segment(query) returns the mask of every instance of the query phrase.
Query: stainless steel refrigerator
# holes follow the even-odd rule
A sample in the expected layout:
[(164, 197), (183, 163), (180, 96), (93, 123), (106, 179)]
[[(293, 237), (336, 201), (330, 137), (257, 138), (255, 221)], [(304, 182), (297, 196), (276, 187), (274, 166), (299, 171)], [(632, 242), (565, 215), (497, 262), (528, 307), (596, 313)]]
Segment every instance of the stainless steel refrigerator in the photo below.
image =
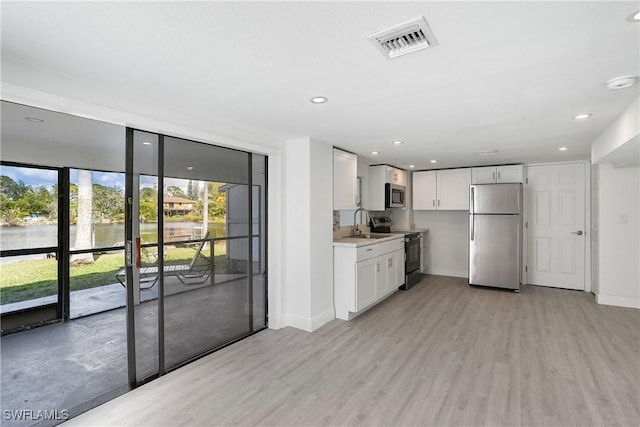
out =
[(518, 292), (521, 282), (522, 226), (522, 184), (516, 183), (509, 184), (479, 184), (470, 186), (470, 204), (469, 227), (470, 238), (469, 249), (469, 284), (512, 289)]

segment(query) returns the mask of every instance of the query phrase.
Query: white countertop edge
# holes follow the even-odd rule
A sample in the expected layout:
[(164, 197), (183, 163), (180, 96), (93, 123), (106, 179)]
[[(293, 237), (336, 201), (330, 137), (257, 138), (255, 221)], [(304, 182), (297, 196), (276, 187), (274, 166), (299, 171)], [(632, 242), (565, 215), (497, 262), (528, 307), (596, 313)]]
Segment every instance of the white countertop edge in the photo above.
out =
[(333, 244), (334, 247), (359, 247), (366, 246), (398, 239), (404, 238), (404, 234), (396, 234), (390, 233), (389, 237), (373, 239), (358, 238), (350, 237), (346, 237), (334, 239)]

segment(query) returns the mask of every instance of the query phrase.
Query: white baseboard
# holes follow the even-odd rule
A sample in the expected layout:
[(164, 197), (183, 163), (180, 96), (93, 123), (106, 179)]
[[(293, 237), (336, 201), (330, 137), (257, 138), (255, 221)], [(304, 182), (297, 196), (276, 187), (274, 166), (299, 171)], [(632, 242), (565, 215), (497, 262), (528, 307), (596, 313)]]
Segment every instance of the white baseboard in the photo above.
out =
[(426, 269), (428, 270), (422, 273), (424, 274), (428, 274), (446, 276), (465, 278), (468, 278), (468, 272), (465, 270), (451, 270), (445, 269), (429, 268), (431, 269)]
[(598, 304), (614, 306), (630, 308), (640, 309), (640, 298), (634, 297), (630, 297), (611, 295), (596, 294), (596, 301)]
[(333, 307), (313, 317), (307, 317), (289, 314), (285, 315), (285, 322), (286, 326), (289, 326), (306, 331), (311, 332), (318, 329), (335, 318), (335, 313)]
[(332, 307), (313, 317), (311, 320), (312, 331), (318, 329), (334, 319), (335, 319), (335, 311), (333, 307)]

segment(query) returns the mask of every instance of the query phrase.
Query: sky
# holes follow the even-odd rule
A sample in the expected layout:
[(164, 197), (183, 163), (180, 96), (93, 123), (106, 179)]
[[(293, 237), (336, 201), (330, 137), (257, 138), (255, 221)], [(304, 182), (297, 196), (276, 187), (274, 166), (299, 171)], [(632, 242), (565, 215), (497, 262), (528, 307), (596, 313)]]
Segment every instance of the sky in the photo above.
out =
[[(57, 181), (57, 171), (53, 170), (9, 166), (3, 165), (0, 168), (0, 175), (4, 175), (8, 176), (17, 182), (22, 181), (28, 185), (38, 187), (43, 185), (50, 189)], [(124, 189), (125, 183), (125, 173), (103, 172), (93, 171), (93, 182), (108, 187), (119, 187)], [(165, 178), (165, 186), (176, 186), (187, 192), (188, 180), (171, 178)], [(141, 187), (154, 187), (157, 181), (157, 177), (145, 176), (141, 176)], [(70, 169), (70, 181), (77, 184), (78, 180), (78, 173), (76, 169)]]

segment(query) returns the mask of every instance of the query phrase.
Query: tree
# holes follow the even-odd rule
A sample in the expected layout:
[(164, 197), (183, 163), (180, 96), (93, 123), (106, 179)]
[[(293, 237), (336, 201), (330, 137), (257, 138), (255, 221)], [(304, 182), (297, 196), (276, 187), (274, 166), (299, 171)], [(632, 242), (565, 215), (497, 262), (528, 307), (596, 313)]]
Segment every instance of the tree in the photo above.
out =
[(140, 221), (145, 222), (152, 222), (157, 221), (157, 213), (158, 199), (157, 190), (153, 188), (147, 187), (143, 187), (140, 191), (140, 204), (139, 209)]
[[(78, 201), (77, 199), (78, 210), (76, 234), (76, 239), (74, 249), (90, 249), (93, 245), (93, 199), (92, 171), (84, 170), (78, 170)], [(72, 255), (72, 264), (84, 264), (93, 263), (93, 254), (88, 253)]]
[(46, 186), (32, 187), (25, 184), (22, 181), (16, 182), (11, 178), (7, 176), (0, 176), (0, 217), (5, 221), (11, 224), (18, 224), (25, 216), (45, 216), (49, 217), (57, 212), (57, 201), (48, 190)]
[(224, 217), (226, 214), (226, 192), (220, 191), (220, 187), (225, 185), (224, 183), (214, 182), (209, 182), (208, 185), (208, 195), (209, 193), (208, 202), (208, 211), (210, 216), (215, 217)]
[(108, 187), (98, 184), (93, 184), (93, 211), (99, 218), (112, 220), (117, 219), (122, 219), (124, 214), (124, 196), (122, 188), (118, 187)]
[(0, 193), (9, 200), (16, 201), (24, 197), (29, 191), (30, 187), (20, 180), (16, 183), (12, 178), (8, 176), (2, 175), (0, 178)]
[(177, 186), (168, 186), (166, 190), (166, 194), (170, 196), (187, 198), (187, 196), (181, 188)]
[(45, 186), (41, 186), (37, 188), (29, 188), (22, 198), (16, 201), (16, 205), (19, 206), (21, 211), (30, 216), (49, 216), (50, 212), (51, 195)]
[(188, 181), (187, 192), (187, 197), (192, 200), (198, 200), (199, 196), (199, 185), (198, 181), (194, 181), (190, 180)]

